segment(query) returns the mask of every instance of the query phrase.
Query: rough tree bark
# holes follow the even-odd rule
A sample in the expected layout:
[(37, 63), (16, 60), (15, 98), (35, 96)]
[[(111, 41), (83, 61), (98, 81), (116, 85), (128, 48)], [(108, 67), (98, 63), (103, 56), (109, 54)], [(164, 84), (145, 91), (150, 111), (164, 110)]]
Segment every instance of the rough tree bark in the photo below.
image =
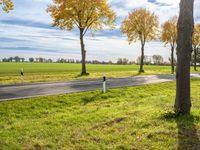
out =
[(87, 74), (86, 69), (86, 52), (84, 42), (84, 38), (83, 40), (84, 34), (83, 36), (84, 32), (83, 34), (84, 30), (82, 29), (80, 29), (80, 42), (81, 48), (82, 62), (82, 68), (81, 75), (86, 75)]
[(174, 64), (174, 46), (172, 46), (171, 49), (171, 65), (172, 69), (172, 73), (173, 75), (175, 71), (174, 67), (175, 69)]
[(139, 73), (143, 73), (144, 71), (144, 67), (143, 69), (144, 63), (144, 48), (145, 44), (142, 40), (141, 42), (141, 57), (140, 68)]
[(178, 31), (177, 46), (177, 57), (176, 86), (176, 93), (175, 108), (175, 112), (177, 113), (181, 113), (185, 114), (186, 113), (190, 113), (191, 106), (190, 89), (190, 65), (192, 49), (192, 37), (194, 26), (193, 10), (194, 4), (194, 0), (181, 0), (180, 5), (180, 11), (178, 23), (177, 27)]

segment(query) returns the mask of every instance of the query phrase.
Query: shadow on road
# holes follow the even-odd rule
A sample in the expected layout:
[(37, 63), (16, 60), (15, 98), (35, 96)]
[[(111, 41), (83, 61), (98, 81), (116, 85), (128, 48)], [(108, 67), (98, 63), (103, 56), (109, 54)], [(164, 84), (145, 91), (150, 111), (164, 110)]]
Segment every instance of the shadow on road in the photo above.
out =
[(178, 115), (178, 116), (174, 113), (168, 113), (164, 115), (164, 118), (168, 120), (168, 121), (173, 120), (175, 120), (177, 125), (178, 131), (178, 150), (200, 150), (200, 130), (198, 130), (195, 124), (195, 121), (199, 122), (200, 118), (199, 116), (187, 115)]
[(159, 79), (166, 79), (166, 80), (175, 78), (175, 75), (171, 74), (164, 74), (162, 75), (157, 75), (155, 76)]

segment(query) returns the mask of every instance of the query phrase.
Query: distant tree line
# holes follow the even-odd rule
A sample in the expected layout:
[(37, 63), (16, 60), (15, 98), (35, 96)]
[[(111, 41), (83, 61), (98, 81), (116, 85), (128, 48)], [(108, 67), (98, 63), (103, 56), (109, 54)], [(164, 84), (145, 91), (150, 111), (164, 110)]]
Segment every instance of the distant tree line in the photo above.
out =
[[(41, 57), (34, 58), (32, 57), (27, 59), (27, 60), (24, 58), (18, 57), (20, 56), (16, 56), (14, 57), (4, 58), (3, 57), (2, 62), (32, 62), (47, 63), (54, 63), (52, 62), (59, 63), (82, 63), (82, 61), (77, 59), (70, 59), (60, 58), (55, 61), (54, 61), (51, 59), (50, 58), (48, 59)], [(90, 61), (85, 61), (89, 64), (115, 64), (111, 61), (106, 61), (92, 60), (88, 60)]]
[(18, 56), (14, 56), (16, 57), (3, 58), (2, 61), (3, 62), (24, 62), (25, 60), (26, 59)]
[[(68, 59), (60, 58), (59, 60), (58, 58), (56, 62), (59, 63), (82, 63), (82, 61), (77, 59), (76, 60), (74, 59)], [(116, 64), (111, 61), (112, 60), (108, 61), (105, 61), (93, 60), (89, 60), (85, 62), (88, 64)]]
[[(170, 65), (171, 60), (171, 56), (168, 60), (169, 61), (164, 61), (164, 59), (161, 55), (157, 55), (149, 56), (144, 55), (143, 61), (144, 65)], [(136, 60), (136, 64), (140, 65), (141, 61), (141, 57), (139, 56)], [(174, 57), (174, 63), (176, 66), (176, 60)]]
[(52, 63), (53, 61), (53, 60), (49, 58), (49, 59), (44, 58), (40, 57), (36, 58), (35, 59), (33, 58), (29, 58), (29, 62), (37, 62), (44, 63), (42, 62), (47, 63)]
[[(70, 59), (60, 58), (55, 61), (49, 58), (47, 59), (42, 57), (32, 58), (34, 57), (29, 58), (26, 60), (25, 58), (17, 56), (13, 57), (4, 58), (3, 57), (2, 62), (23, 62), (48, 63), (78, 63), (76, 64), (82, 63), (82, 61), (78, 59)], [(117, 62), (109, 61), (89, 60), (85, 62), (88, 64), (111, 64), (126, 65), (135, 64), (140, 65), (141, 61), (141, 57), (140, 56), (135, 60), (137, 61), (131, 61), (126, 58), (118, 58)], [(171, 60), (171, 56), (166, 63), (166, 60), (165, 62), (162, 56), (160, 55), (146, 56), (145, 54), (143, 62), (145, 66), (146, 65), (170, 65)], [(200, 61), (200, 53), (198, 53), (197, 56), (197, 65), (199, 65)], [(176, 58), (174, 58), (174, 66), (177, 63)], [(194, 64), (194, 56), (191, 63)]]
[[(144, 60), (143, 61), (144, 65), (167, 65), (167, 66), (172, 64), (170, 64), (171, 62), (171, 57), (167, 60), (169, 61), (164, 61), (164, 59), (161, 55), (157, 55), (149, 56), (144, 55)], [(136, 60), (136, 64), (140, 65), (141, 61), (141, 57), (139, 56)], [(177, 58), (174, 58), (174, 62), (175, 66), (177, 62), (176, 59)]]
[(53, 62), (53, 60), (51, 59), (46, 59), (41, 57), (37, 58), (29, 58), (28, 61), (24, 58), (23, 57), (16, 56), (14, 57), (3, 58), (2, 61), (3, 62), (29, 62), (27, 61), (32, 62)]

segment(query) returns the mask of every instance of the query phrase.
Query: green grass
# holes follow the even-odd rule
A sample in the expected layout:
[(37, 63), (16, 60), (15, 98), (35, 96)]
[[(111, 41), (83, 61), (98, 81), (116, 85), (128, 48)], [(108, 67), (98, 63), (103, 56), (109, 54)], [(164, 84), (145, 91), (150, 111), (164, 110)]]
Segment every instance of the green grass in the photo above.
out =
[[(9, 84), (25, 82), (36, 82), (57, 81), (70, 80), (91, 79), (103, 77), (102, 76), (103, 73), (106, 73), (107, 77), (112, 78), (120, 77), (124, 77), (138, 75), (138, 72), (139, 66), (137, 65), (87, 65), (87, 69), (90, 74), (89, 76), (79, 76), (81, 69), (81, 65), (79, 64), (71, 64), (49, 63), (0, 63), (0, 84)], [(169, 66), (145, 66), (145, 71), (144, 75), (155, 74), (170, 74), (171, 72), (171, 67)], [(25, 75), (22, 80), (20, 76), (20, 71), (22, 67), (24, 69)]]
[[(1, 75), (6, 74), (17, 74), (19, 73), (21, 68), (24, 68), (24, 71), (28, 73), (50, 73), (65, 72), (63, 73), (74, 72), (79, 73), (81, 70), (81, 64), (77, 64), (55, 63), (0, 63), (0, 73)], [(138, 71), (139, 67), (140, 66), (134, 65), (96, 65), (88, 64), (87, 67), (88, 72), (104, 72), (123, 71), (134, 71), (134, 70)], [(170, 66), (146, 66), (145, 68), (149, 71), (160, 71), (158, 72), (170, 71)]]
[(108, 149), (153, 149), (151, 150), (160, 149), (162, 150), (175, 149), (185, 150), (200, 149), (200, 143), (198, 144), (200, 136), (200, 79), (192, 79), (192, 115), (175, 117), (172, 113), (175, 96), (175, 82), (123, 88), (115, 89), (111, 89), (108, 93), (103, 94), (99, 91), (94, 91), (64, 95), (44, 97), (35, 98), (24, 100), (5, 102), (0, 102), (0, 145), (12, 149), (53, 149), (81, 149), (85, 150)]

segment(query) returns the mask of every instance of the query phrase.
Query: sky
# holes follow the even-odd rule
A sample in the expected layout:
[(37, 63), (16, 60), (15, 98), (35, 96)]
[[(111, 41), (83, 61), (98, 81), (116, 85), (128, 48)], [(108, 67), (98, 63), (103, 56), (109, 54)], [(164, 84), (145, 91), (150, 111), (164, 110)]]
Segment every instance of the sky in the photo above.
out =
[[(81, 59), (79, 36), (77, 30), (70, 31), (62, 30), (52, 26), (52, 20), (50, 16), (46, 11), (48, 5), (52, 4), (52, 0), (12, 0), (16, 8), (8, 14), (0, 10), (0, 58), (18, 56), (26, 58), (35, 57), (39, 57), (50, 58), (54, 60), (59, 58), (72, 59)], [(129, 45), (127, 41), (127, 37), (120, 32), (120, 27), (121, 23), (128, 14), (128, 13), (134, 9), (143, 7), (148, 9), (158, 15), (160, 24), (178, 14), (179, 12), (179, 4), (180, 0), (108, 0), (110, 6), (117, 14), (116, 28), (111, 31), (106, 29), (102, 32), (99, 31), (94, 33), (88, 32), (85, 38), (85, 44), (87, 52), (87, 60), (114, 61), (114, 62), (119, 58), (127, 58), (132, 61), (136, 59), (140, 54), (140, 42), (133, 43)], [(146, 43), (145, 50), (145, 55), (150, 56), (155, 54), (162, 55), (166, 61), (167, 61), (170, 56), (170, 48), (157, 40)], [(200, 0), (195, 0), (195, 23), (200, 23)]]

